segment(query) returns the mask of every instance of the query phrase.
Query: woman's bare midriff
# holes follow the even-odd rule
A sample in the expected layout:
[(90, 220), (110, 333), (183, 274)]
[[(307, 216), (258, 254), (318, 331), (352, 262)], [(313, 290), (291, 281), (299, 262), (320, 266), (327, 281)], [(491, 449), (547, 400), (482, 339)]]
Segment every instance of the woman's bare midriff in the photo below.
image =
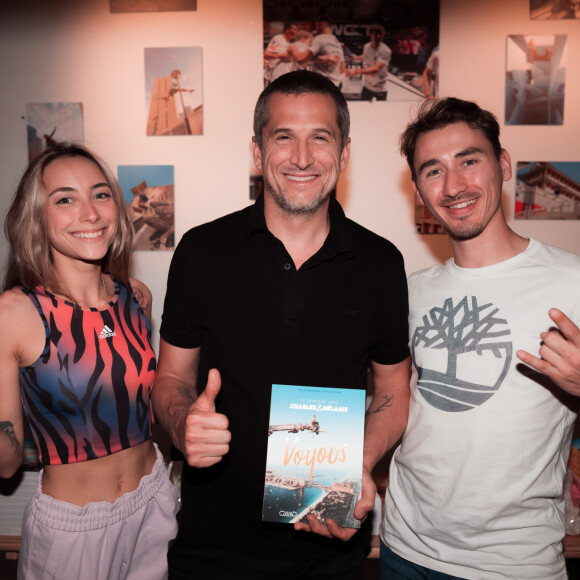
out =
[(156, 453), (151, 439), (136, 446), (102, 458), (72, 464), (44, 466), (42, 482), (43, 492), (55, 499), (75, 504), (81, 506), (91, 502), (104, 501), (113, 502), (124, 494), (133, 491), (137, 488), (142, 477), (151, 473), (156, 459)]

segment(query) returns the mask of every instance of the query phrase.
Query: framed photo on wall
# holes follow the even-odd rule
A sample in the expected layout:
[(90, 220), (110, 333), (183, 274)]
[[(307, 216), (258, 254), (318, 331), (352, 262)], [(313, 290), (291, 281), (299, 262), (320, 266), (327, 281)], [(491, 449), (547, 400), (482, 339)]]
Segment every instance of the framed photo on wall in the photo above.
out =
[(192, 11), (197, 10), (197, 0), (109, 0), (110, 8), (110, 13), (128, 13), (147, 12)]
[(507, 39), (506, 57), (505, 118), (506, 125), (562, 125), (564, 121), (564, 109), (566, 61), (566, 35), (509, 35)]
[(146, 98), (147, 119), (146, 132), (147, 136), (194, 135), (203, 134), (203, 97), (202, 74), (202, 49), (198, 47), (164, 47), (160, 48), (145, 48), (144, 54), (145, 64)]
[(580, 162), (558, 162), (537, 161), (533, 162), (517, 162), (515, 201), (514, 214), (515, 219), (560, 220), (580, 220)]
[(84, 130), (83, 107), (82, 103), (48, 102), (50, 103), (27, 103), (26, 108), (28, 156), (29, 161), (35, 158), (47, 148), (56, 143), (65, 142), (83, 144), (84, 140)]
[(302, 68), (321, 73), (331, 79), (341, 90), (349, 101), (413, 101), (436, 95), (437, 88), (439, 29), (439, 0), (418, 0), (410, 4), (385, 0), (369, 0), (355, 3), (326, 0), (307, 2), (300, 0), (263, 0), (264, 35), (263, 42), (264, 85), (286, 72)]
[(118, 168), (118, 180), (121, 187), (129, 215), (135, 231), (135, 250), (171, 250), (175, 249), (174, 174), (174, 167), (170, 165), (149, 165), (145, 166), (121, 165)]
[(530, 20), (550, 20), (573, 19), (580, 19), (580, 0), (530, 0)]

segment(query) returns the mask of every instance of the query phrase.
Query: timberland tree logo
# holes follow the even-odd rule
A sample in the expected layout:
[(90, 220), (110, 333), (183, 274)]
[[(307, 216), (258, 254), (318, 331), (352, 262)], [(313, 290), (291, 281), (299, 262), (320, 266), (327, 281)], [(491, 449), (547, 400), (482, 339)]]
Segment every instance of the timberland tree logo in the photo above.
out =
[(512, 359), (513, 346), (511, 341), (503, 341), (503, 337), (510, 335), (506, 320), (498, 316), (499, 310), (492, 304), (479, 305), (476, 296), (465, 297), (454, 305), (452, 298), (446, 299), (442, 307), (433, 307), (423, 316), (422, 324), (415, 328), (411, 344), (412, 356), (418, 375), (418, 390), (428, 403), (440, 410), (448, 412), (458, 412), (470, 410), (484, 403), (497, 392), (505, 378)]

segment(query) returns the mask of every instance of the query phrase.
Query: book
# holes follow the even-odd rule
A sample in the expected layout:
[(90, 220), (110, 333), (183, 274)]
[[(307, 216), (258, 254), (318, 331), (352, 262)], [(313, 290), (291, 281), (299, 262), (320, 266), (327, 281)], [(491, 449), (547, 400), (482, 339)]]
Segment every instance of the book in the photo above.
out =
[(366, 407), (366, 393), (364, 389), (353, 389), (273, 384), (272, 388), (262, 521), (294, 524), (301, 521), (306, 522), (306, 516), (312, 512), (322, 523), (329, 517), (342, 527), (360, 527), (360, 521), (354, 517), (354, 508), (361, 495), (364, 435), (364, 419)]

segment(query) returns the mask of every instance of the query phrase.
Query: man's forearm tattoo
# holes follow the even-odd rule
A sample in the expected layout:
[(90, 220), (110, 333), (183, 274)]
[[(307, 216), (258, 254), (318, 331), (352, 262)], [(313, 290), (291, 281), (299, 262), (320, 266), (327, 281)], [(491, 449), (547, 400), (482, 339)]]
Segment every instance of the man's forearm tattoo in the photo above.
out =
[(367, 412), (367, 416), (370, 414), (376, 414), (382, 412), (385, 408), (393, 406), (392, 405), (392, 401), (394, 397), (395, 396), (385, 395), (382, 398), (385, 400), (375, 409), (371, 412), (371, 411)]
[(15, 433), (13, 424), (8, 421), (0, 421), (0, 432), (5, 432), (11, 442), (11, 446), (14, 450), (15, 455), (18, 455), (20, 452), (20, 443), (17, 438)]

